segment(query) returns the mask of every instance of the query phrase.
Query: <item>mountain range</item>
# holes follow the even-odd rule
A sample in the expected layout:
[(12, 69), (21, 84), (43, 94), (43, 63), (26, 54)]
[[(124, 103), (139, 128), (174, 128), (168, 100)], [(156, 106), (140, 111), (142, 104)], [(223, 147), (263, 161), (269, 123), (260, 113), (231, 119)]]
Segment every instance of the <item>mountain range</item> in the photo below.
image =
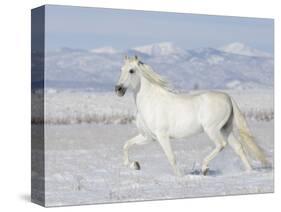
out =
[(119, 77), (124, 55), (136, 55), (145, 63), (149, 65), (158, 73), (162, 75), (171, 83), (174, 88), (182, 90), (193, 89), (265, 89), (273, 87), (274, 67), (274, 57), (268, 53), (250, 47), (242, 43), (232, 43), (222, 47), (214, 48), (185, 49), (170, 42), (164, 42), (141, 46), (123, 50), (119, 50), (109, 46), (88, 50), (65, 48), (46, 52), (45, 57), (45, 86), (49, 88), (88, 88), (100, 91), (111, 91)]

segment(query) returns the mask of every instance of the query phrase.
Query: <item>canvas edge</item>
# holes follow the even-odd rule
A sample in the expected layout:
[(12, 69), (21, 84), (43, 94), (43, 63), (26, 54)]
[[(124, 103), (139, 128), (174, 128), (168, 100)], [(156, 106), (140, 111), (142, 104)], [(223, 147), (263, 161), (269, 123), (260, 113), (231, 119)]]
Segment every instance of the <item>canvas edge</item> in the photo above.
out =
[[(31, 10), (31, 77), (31, 202), (35, 203), (42, 206), (46, 206), (45, 203), (45, 158), (44, 119), (44, 86), (45, 48), (45, 5), (38, 7)], [(35, 97), (35, 90), (40, 88), (43, 92), (36, 93), (37, 97), (39, 94), (39, 102)], [(35, 112), (34, 107), (38, 108), (37, 112)]]

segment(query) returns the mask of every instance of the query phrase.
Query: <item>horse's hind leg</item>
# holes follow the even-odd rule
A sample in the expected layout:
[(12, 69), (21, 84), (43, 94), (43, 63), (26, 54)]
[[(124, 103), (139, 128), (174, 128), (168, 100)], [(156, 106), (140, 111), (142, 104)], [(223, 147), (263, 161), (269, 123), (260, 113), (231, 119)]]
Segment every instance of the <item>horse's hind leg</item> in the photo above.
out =
[(247, 171), (253, 170), (252, 169), (252, 168), (246, 156), (242, 146), (240, 142), (236, 139), (233, 133), (231, 132), (228, 137), (228, 142), (238, 156), (239, 156), (243, 163)]
[(205, 131), (209, 137), (215, 144), (216, 146), (214, 150), (203, 160), (202, 169), (201, 169), (203, 174), (206, 175), (208, 171), (208, 166), (211, 161), (212, 160), (223, 150), (227, 143), (225, 138), (220, 129), (205, 129)]
[(151, 142), (151, 140), (146, 138), (140, 134), (136, 136), (127, 141), (123, 147), (124, 159), (124, 165), (129, 166), (131, 168), (138, 170), (140, 169), (140, 166), (138, 162), (136, 161), (130, 162), (128, 152), (129, 152), (129, 148), (134, 145), (141, 145), (146, 144)]

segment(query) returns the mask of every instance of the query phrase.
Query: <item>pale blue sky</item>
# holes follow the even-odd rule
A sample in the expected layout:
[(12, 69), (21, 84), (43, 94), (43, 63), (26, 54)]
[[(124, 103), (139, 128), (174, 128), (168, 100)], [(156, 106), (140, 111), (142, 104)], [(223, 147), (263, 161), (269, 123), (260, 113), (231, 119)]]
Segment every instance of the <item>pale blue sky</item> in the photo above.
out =
[(125, 49), (137, 46), (158, 42), (172, 42), (181, 47), (187, 49), (206, 47), (219, 47), (232, 42), (241, 42), (258, 49), (272, 53), (274, 46), (274, 23), (272, 19), (248, 18), (218, 16), (198, 15), (178, 13), (156, 12), (94, 8), (46, 5), (46, 46), (47, 50), (64, 47), (84, 49), (91, 49), (106, 46), (111, 46), (118, 49)]

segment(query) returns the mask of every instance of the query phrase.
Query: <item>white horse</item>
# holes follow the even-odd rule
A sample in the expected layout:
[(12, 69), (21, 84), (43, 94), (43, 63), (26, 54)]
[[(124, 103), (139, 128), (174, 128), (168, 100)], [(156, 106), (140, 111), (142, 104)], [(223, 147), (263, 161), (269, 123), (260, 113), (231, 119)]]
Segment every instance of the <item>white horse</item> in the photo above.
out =
[[(134, 169), (140, 169), (140, 164), (136, 161), (130, 161), (128, 155), (128, 151), (131, 146), (146, 144), (153, 141), (158, 141), (173, 169), (176, 175), (181, 176), (181, 173), (177, 166), (175, 155), (171, 147), (170, 139), (184, 138), (198, 133), (205, 132), (215, 145), (214, 150), (204, 158), (201, 171), (205, 176), (208, 171), (208, 165), (224, 148), (228, 142), (241, 159), (246, 169), (251, 170), (252, 168), (243, 150), (247, 150), (253, 156), (264, 164), (267, 164), (267, 160), (259, 147), (254, 141), (245, 119), (233, 99), (225, 93), (219, 92), (205, 92), (198, 94), (176, 94), (169, 89), (167, 82), (147, 65), (141, 62), (137, 57), (129, 58), (126, 55), (123, 67), (121, 69), (121, 75), (115, 88), (115, 90), (118, 96), (123, 96), (128, 88), (132, 90), (137, 110), (136, 119), (136, 123), (139, 134), (126, 142), (123, 148), (124, 154), (124, 164)], [(235, 138), (233, 131), (233, 124), (235, 123), (239, 131), (241, 141)]]

